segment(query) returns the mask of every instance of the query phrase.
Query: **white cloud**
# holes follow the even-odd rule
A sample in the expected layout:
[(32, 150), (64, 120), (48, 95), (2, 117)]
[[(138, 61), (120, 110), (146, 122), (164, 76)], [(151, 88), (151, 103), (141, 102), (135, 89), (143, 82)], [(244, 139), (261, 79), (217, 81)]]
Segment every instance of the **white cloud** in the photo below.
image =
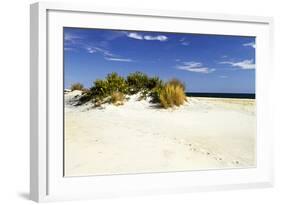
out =
[(176, 67), (176, 68), (180, 70), (184, 70), (192, 72), (202, 73), (207, 74), (215, 71), (215, 69), (211, 69), (207, 67), (204, 67), (201, 62), (196, 62), (190, 61), (192, 62), (184, 62), (183, 65), (180, 65)]
[(151, 40), (166, 41), (168, 38), (167, 37), (163, 35), (159, 35), (155, 36), (145, 35), (143, 38), (146, 40)]
[(133, 32), (134, 33), (129, 33), (126, 35), (130, 38), (136, 39), (139, 40), (143, 40), (143, 36), (137, 33)]
[(133, 60), (128, 58), (123, 58), (118, 55), (111, 53), (110, 51), (103, 48), (97, 47), (86, 47), (86, 51), (87, 50), (89, 54), (98, 53), (102, 55), (103, 55), (104, 59), (110, 61), (129, 62), (133, 62)]
[(185, 41), (186, 38), (182, 38), (178, 41), (182, 42)]
[(179, 41), (181, 45), (185, 46), (189, 46), (190, 44), (190, 42), (186, 41), (186, 38), (184, 37), (179, 40)]
[(225, 61), (219, 63), (221, 64), (228, 64), (234, 67), (237, 67), (244, 70), (255, 69), (255, 65), (253, 59), (249, 60), (245, 60), (236, 62), (232, 61)]
[(64, 36), (64, 50), (67, 51), (72, 51), (76, 50), (76, 48), (81, 46), (81, 43), (83, 38), (81, 36), (77, 36), (69, 33), (65, 33)]
[(220, 75), (219, 78), (228, 78), (228, 76), (222, 75)]
[(249, 43), (245, 43), (242, 45), (247, 47), (248, 46), (255, 48), (256, 48), (255, 42), (250, 42)]
[(75, 48), (68, 47), (64, 47), (64, 51), (75, 51)]
[(122, 58), (111, 58), (105, 57), (106, 60), (111, 61), (125, 62), (132, 62), (133, 60), (132, 59)]
[(105, 49), (98, 47), (86, 47), (86, 49), (89, 53), (93, 54), (91, 53), (100, 53), (106, 57), (114, 57), (118, 56)]
[(168, 40), (168, 37), (163, 35), (158, 35), (154, 36), (148, 35), (143, 35), (136, 32), (130, 32), (132, 33), (127, 33), (127, 37), (139, 40), (151, 40), (166, 41)]
[(94, 49), (89, 47), (85, 49), (89, 52), (87, 53), (94, 53), (98, 52)]
[(79, 36), (74, 35), (69, 33), (65, 33), (64, 36), (64, 40), (67, 41), (73, 42), (74, 40), (81, 39), (81, 37)]
[(189, 46), (190, 44), (190, 42), (182, 42), (181, 45), (185, 46)]

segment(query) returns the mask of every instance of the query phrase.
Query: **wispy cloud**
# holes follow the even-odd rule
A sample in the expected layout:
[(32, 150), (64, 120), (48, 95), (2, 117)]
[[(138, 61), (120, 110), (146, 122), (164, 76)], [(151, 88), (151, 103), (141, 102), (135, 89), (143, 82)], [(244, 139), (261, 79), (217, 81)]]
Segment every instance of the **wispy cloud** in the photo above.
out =
[(179, 40), (181, 45), (185, 46), (189, 46), (190, 44), (190, 42), (185, 39), (187, 38), (182, 38)]
[(190, 44), (190, 42), (185, 40), (187, 39), (185, 38), (181, 38), (179, 41), (181, 45), (185, 46), (189, 46)]
[(67, 33), (65, 33), (64, 36), (64, 40), (67, 41), (72, 42), (76, 40), (81, 39), (81, 37), (73, 34)]
[(228, 76), (224, 75), (220, 75), (219, 78), (228, 78)]
[(108, 50), (103, 48), (97, 47), (88, 47), (86, 48), (88, 52), (88, 53), (92, 54), (94, 53), (98, 53), (102, 55), (103, 55), (104, 59), (108, 61), (112, 61), (125, 62), (133, 62), (133, 60), (128, 58), (123, 58), (118, 55), (114, 54)]
[(88, 52), (89, 53), (99, 53), (103, 55), (105, 57), (116, 57), (118, 56), (112, 53), (108, 50), (103, 48), (97, 47), (86, 47), (86, 49)]
[(243, 46), (248, 47), (249, 46), (253, 48), (256, 48), (255, 42), (251, 42), (247, 43), (244, 43)]
[(162, 41), (167, 41), (168, 39), (168, 37), (164, 35), (157, 35), (153, 36), (149, 35), (143, 35), (139, 33), (135, 32), (129, 32), (128, 34), (127, 32), (127, 37), (132, 38), (138, 40), (146, 40), (151, 41), (155, 40), (160, 41), (164, 42)]
[(249, 59), (251, 60), (235, 61), (237, 62), (233, 61), (223, 61), (219, 63), (221, 64), (228, 64), (234, 67), (237, 67), (244, 70), (255, 69), (255, 64), (253, 59)]
[(190, 44), (190, 42), (182, 42), (181, 45), (185, 46), (189, 46)]
[(64, 51), (75, 51), (77, 49), (70, 47), (64, 47)]
[(80, 46), (82, 42), (82, 38), (81, 36), (73, 35), (75, 34), (65, 33), (64, 36), (64, 50), (67, 51), (75, 51), (77, 46)]
[(132, 59), (124, 58), (113, 58), (105, 57), (106, 60), (111, 61), (125, 62), (133, 62), (133, 60)]
[(184, 70), (192, 72), (201, 73), (206, 74), (211, 73), (215, 71), (215, 69), (211, 69), (205, 66), (203, 66), (203, 64), (199, 62), (189, 61), (191, 62), (183, 62), (183, 64), (181, 65), (176, 66), (176, 68), (180, 70)]

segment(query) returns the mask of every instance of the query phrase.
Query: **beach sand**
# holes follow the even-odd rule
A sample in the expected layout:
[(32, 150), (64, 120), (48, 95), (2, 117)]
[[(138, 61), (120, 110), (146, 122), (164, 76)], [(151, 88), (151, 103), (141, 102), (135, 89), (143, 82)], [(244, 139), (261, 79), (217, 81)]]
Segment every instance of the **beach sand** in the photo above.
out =
[(256, 163), (256, 125), (255, 100), (247, 99), (232, 99), (210, 98), (189, 97), (187, 102), (182, 106), (172, 109), (166, 109), (158, 108), (146, 100), (138, 101), (138, 96), (134, 95), (121, 106), (107, 104), (99, 108), (92, 108), (91, 102), (81, 106), (74, 106), (75, 101), (80, 94), (79, 90), (65, 93), (65, 176), (79, 176), (96, 175), (117, 174), (161, 172), (195, 170), (255, 167)]

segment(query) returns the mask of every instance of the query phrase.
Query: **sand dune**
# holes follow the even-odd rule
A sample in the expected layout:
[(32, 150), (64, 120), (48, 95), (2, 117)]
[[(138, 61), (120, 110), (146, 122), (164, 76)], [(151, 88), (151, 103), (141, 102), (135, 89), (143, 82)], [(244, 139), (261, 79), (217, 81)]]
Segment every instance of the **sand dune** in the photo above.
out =
[(91, 103), (80, 106), (73, 106), (80, 94), (79, 90), (65, 94), (65, 176), (76, 176), (133, 173), (157, 172), (233, 168), (246, 168), (255, 166), (256, 121), (255, 112), (255, 101), (246, 99), (228, 99), (191, 97), (183, 106), (172, 109), (158, 109), (146, 100), (138, 101), (138, 95), (131, 96), (123, 106), (116, 106), (108, 104), (100, 108), (93, 108)]

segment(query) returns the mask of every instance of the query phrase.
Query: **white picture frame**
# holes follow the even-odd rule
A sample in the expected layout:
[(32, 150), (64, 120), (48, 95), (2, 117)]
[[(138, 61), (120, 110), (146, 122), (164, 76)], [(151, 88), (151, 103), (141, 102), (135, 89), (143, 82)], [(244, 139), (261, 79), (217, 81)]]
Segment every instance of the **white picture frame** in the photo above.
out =
[[(273, 114), (267, 109), (270, 98), (270, 80), (273, 69), (272, 60), (273, 40), (273, 19), (269, 17), (264, 17), (173, 11), (164, 11), (116, 8), (98, 8), (94, 5), (66, 3), (53, 3), (39, 2), (31, 5), (30, 22), (30, 78), (30, 114), (31, 118), (30, 137), (30, 199), (38, 202), (47, 201), (79, 199), (150, 194), (157, 194), (201, 191), (269, 187), (273, 186), (273, 138), (271, 122)], [(256, 55), (257, 69), (256, 81), (257, 115), (257, 167), (247, 169), (223, 170), (190, 171), (182, 172), (120, 175), (64, 178), (62, 168), (63, 149), (62, 142), (61, 111), (63, 103), (61, 96), (62, 91), (62, 38), (59, 37), (64, 26), (92, 27), (135, 30), (162, 31), (173, 30), (184, 31), (181, 25), (186, 24), (194, 25), (198, 26), (190, 26), (189, 32), (199, 33), (245, 35), (257, 36), (257, 51)], [(156, 22), (149, 24), (148, 20), (152, 20)], [(157, 22), (158, 27), (154, 28)], [(97, 17), (94, 22), (93, 17)]]

